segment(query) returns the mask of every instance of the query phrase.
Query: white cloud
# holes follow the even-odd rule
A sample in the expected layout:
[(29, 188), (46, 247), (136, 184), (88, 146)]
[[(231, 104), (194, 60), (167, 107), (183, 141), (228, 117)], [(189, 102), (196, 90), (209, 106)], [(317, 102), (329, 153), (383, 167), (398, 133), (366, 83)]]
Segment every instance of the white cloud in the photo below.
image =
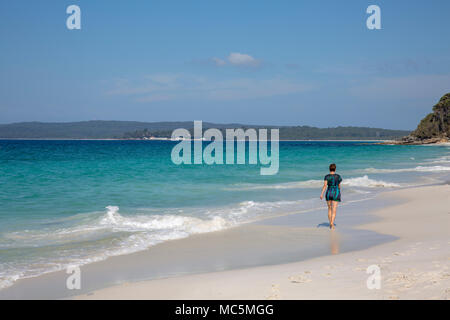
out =
[(252, 66), (252, 67), (260, 65), (260, 61), (247, 54), (243, 54), (234, 52), (228, 56), (228, 60), (232, 65), (241, 66)]
[(226, 63), (226, 61), (222, 59), (215, 57), (213, 57), (212, 60), (216, 66), (224, 66)]
[(215, 101), (232, 100), (261, 98), (273, 96), (299, 93), (312, 90), (314, 86), (296, 81), (279, 77), (268, 79), (239, 78), (223, 80), (211, 79), (197, 76), (181, 74), (172, 75), (170, 74), (158, 74), (156, 75), (150, 75), (139, 81), (126, 81), (122, 79), (115, 84), (115, 88), (107, 93), (114, 95), (126, 95), (132, 97), (134, 101), (143, 102), (147, 102), (177, 100), (189, 99), (194, 100), (211, 100)]

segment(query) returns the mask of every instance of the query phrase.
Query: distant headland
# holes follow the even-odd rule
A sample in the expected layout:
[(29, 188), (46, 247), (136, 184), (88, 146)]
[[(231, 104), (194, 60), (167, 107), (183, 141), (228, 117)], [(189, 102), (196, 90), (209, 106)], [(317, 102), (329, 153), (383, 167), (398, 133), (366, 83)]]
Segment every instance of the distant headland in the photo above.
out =
[[(147, 122), (125, 121), (109, 121), (95, 120), (89, 121), (56, 123), (36, 122), (25, 122), (0, 125), (0, 139), (113, 139), (136, 140), (160, 140), (170, 139), (173, 129), (182, 128), (193, 131), (193, 121), (175, 122)], [(227, 129), (270, 128), (279, 128), (280, 140), (390, 140), (402, 137), (410, 133), (409, 131), (377, 128), (346, 126), (348, 127), (321, 128), (306, 126), (279, 126), (251, 125), (234, 123), (222, 124), (203, 122), (203, 129), (214, 128), (224, 131)]]
[(440, 143), (450, 143), (450, 92), (441, 97), (438, 103), (432, 108), (432, 112), (423, 119), (421, 121), (415, 130), (408, 135), (394, 142), (394, 144), (411, 145), (433, 144)]

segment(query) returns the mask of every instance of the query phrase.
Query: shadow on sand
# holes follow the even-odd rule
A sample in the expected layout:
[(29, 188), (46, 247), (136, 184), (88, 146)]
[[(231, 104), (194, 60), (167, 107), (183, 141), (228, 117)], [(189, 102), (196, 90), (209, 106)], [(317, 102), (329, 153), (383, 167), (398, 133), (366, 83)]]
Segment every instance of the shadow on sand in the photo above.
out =
[[(317, 228), (324, 227), (329, 228), (330, 225), (329, 222), (323, 222), (325, 223), (321, 223), (317, 225)], [(336, 227), (337, 225), (335, 222), (334, 226)]]

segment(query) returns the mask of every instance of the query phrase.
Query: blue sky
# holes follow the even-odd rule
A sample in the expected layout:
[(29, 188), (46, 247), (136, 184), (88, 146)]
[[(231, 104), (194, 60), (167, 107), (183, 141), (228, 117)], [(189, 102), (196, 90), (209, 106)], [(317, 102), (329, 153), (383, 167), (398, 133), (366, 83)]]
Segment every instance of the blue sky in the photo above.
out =
[[(348, 125), (406, 129), (413, 129), (439, 98), (450, 89), (450, 25), (448, 21), (450, 1), (403, 1), (297, 1), (142, 1), (64, 0), (28, 1), (16, 0), (0, 2), (0, 123), (31, 121), (127, 120), (156, 121), (199, 120), (224, 123), (235, 122), (253, 124), (333, 126)], [(66, 9), (71, 3), (81, 7), (81, 30), (67, 30), (66, 25)], [(381, 30), (368, 30), (366, 26), (366, 7), (376, 3), (381, 9)]]

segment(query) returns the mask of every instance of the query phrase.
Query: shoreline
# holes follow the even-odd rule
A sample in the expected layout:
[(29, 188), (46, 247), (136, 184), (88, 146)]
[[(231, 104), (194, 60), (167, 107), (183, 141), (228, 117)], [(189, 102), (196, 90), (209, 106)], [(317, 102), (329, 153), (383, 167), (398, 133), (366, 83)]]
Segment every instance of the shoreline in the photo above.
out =
[[(246, 274), (263, 274), (245, 287), (255, 288), (273, 278), (266, 273), (274, 268), (285, 274), (291, 267), (302, 268), (315, 261), (323, 259), (329, 264), (343, 265), (340, 257), (361, 253), (365, 257), (377, 248), (398, 242), (401, 238), (395, 228), (389, 232), (384, 228), (373, 228), (374, 225), (386, 223), (385, 211), (389, 212), (404, 205), (411, 205), (411, 201), (424, 201), (424, 198), (437, 197), (431, 202), (440, 209), (446, 194), (439, 198), (434, 191), (422, 191), (445, 188), (450, 191), (448, 183), (442, 185), (420, 186), (396, 190), (388, 190), (378, 194), (375, 198), (341, 206), (338, 214), (337, 231), (332, 233), (322, 225), (326, 218), (324, 208), (301, 213), (294, 213), (265, 219), (214, 232), (193, 235), (187, 238), (168, 241), (135, 253), (116, 256), (81, 266), (84, 282), (82, 290), (68, 291), (65, 285), (68, 275), (65, 270), (48, 273), (34, 277), (21, 279), (11, 286), (0, 291), (0, 299), (198, 299), (266, 299), (271, 298), (294, 299), (306, 299), (310, 297), (297, 294), (269, 295), (260, 295), (262, 288), (242, 295), (236, 293), (244, 289), (240, 283), (236, 283), (237, 288), (213, 293), (208, 283), (219, 283), (212, 286), (219, 288), (223, 285), (221, 278), (226, 278), (233, 283), (236, 276), (246, 278)], [(288, 274), (289, 283), (307, 283), (313, 280), (303, 276), (296, 280)], [(192, 295), (190, 290), (178, 289), (179, 282), (198, 293)], [(315, 295), (316, 299), (334, 299), (338, 297), (324, 295)], [(349, 277), (354, 277), (354, 270), (365, 271), (359, 266), (354, 268)], [(422, 196), (417, 199), (409, 199), (409, 194)], [(282, 282), (286, 280), (275, 277), (272, 282)], [(138, 295), (133, 293), (136, 288), (141, 288)], [(356, 295), (344, 298), (359, 299)], [(155, 295), (160, 289), (165, 293)], [(314, 270), (306, 270), (310, 276)], [(363, 271), (361, 277), (368, 277)], [(317, 290), (314, 286), (307, 290)], [(321, 269), (316, 266), (308, 269)], [(448, 268), (448, 259), (444, 265)], [(354, 261), (344, 263), (351, 265)]]
[[(370, 138), (368, 139), (310, 139), (288, 140), (280, 139), (279, 142), (372, 142), (376, 144), (383, 145), (395, 145), (418, 146), (450, 146), (450, 142), (446, 141), (440, 141), (428, 143), (397, 143), (397, 140), (389, 139), (376, 139)], [(189, 139), (179, 140), (167, 138), (139, 139), (106, 138), (97, 139), (91, 138), (93, 139), (88, 138), (84, 139), (80, 138), (0, 138), (0, 140), (7, 141), (168, 141), (172, 142), (189, 141), (198, 141), (198, 139)], [(200, 140), (206, 142), (212, 142), (207, 140)], [(245, 140), (248, 141), (254, 141), (252, 140)]]
[[(413, 189), (398, 190), (380, 194), (381, 200), (402, 202), (377, 209), (372, 213), (379, 219), (357, 226), (358, 230), (370, 230), (394, 236), (398, 239), (367, 248), (334, 255), (328, 255), (297, 262), (224, 271), (186, 275), (156, 280), (141, 281), (121, 284), (74, 297), (78, 299), (264, 299), (450, 299), (450, 258), (448, 228), (450, 216), (448, 212), (450, 185), (418, 187)], [(372, 264), (379, 265), (381, 273), (381, 290), (368, 290), (366, 283), (368, 275), (365, 270)]]
[(361, 249), (392, 240), (394, 238), (364, 230), (357, 230), (355, 226), (372, 221), (374, 217), (369, 214), (359, 215), (362, 206), (380, 206), (372, 199), (347, 202), (343, 205), (339, 220), (341, 224), (337, 239), (330, 239), (328, 228), (325, 224), (326, 216), (326, 204), (321, 208), (280, 215), (242, 224), (218, 231), (195, 234), (185, 238), (166, 241), (138, 252), (107, 257), (107, 259), (81, 265), (84, 284), (79, 292), (67, 290), (65, 285), (68, 274), (63, 270), (50, 272), (37, 276), (20, 279), (10, 286), (0, 290), (0, 299), (51, 299), (68, 298), (77, 294), (82, 294), (123, 283), (154, 279), (175, 277), (190, 274), (197, 274), (215, 272), (223, 270), (233, 270), (266, 265), (283, 264), (328, 255), (333, 249), (332, 244), (338, 240), (338, 250), (344, 252)]

